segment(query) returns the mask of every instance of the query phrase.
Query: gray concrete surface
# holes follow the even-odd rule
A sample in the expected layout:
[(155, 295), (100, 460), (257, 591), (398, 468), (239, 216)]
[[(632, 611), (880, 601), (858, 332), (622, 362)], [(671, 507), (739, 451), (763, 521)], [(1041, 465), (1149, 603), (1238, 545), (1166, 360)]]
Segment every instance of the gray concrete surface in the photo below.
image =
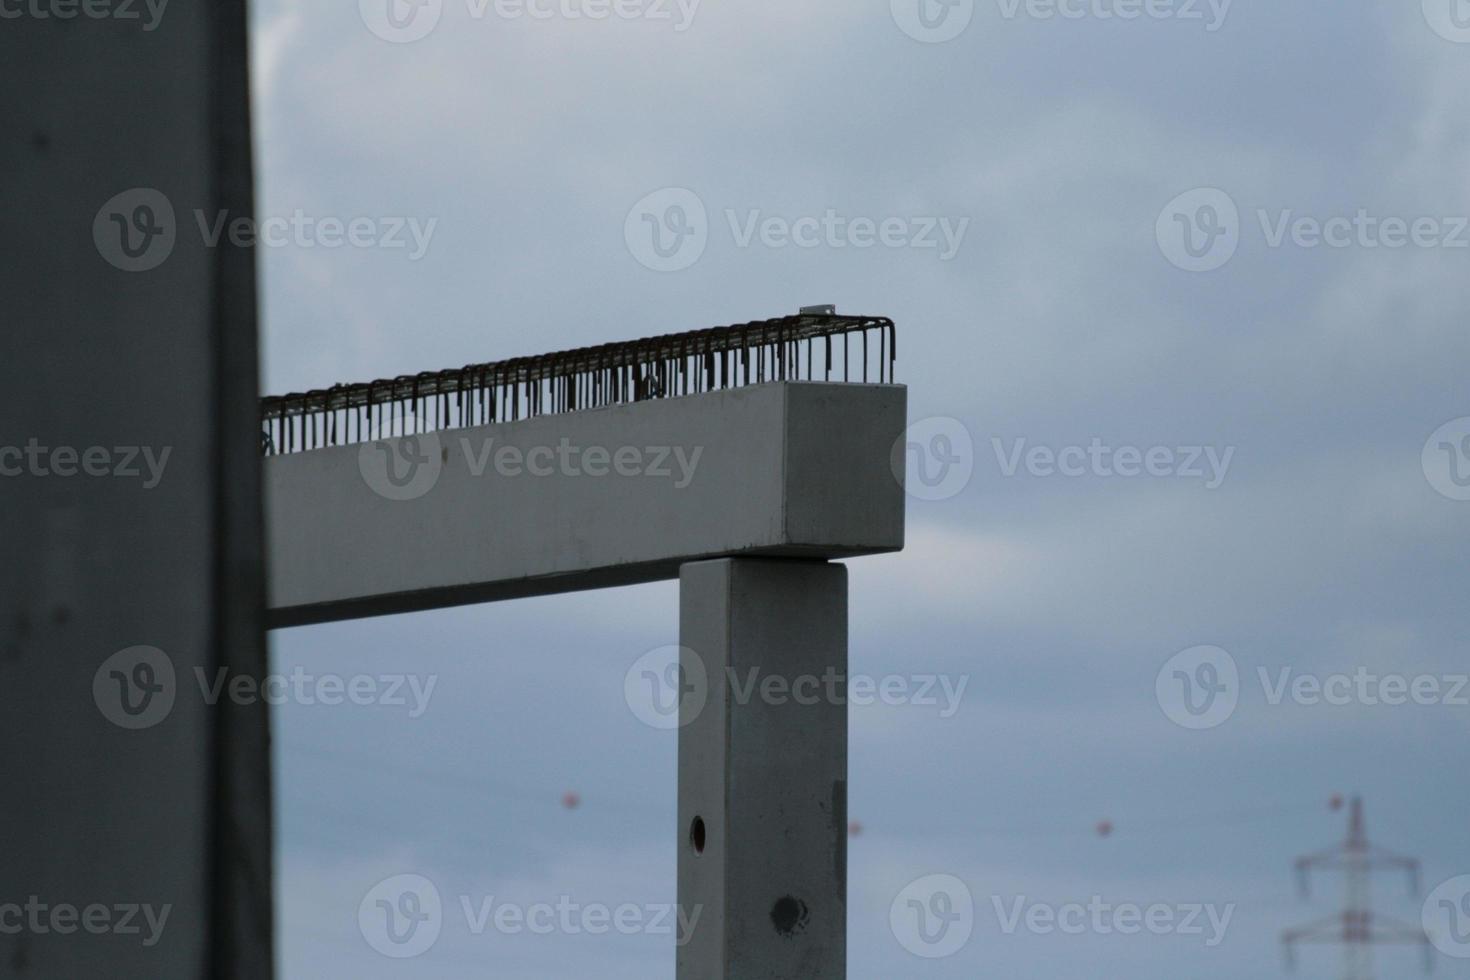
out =
[(681, 680), (678, 823), (678, 899), (681, 915), (698, 919), (690, 940), (677, 951), (677, 980), (840, 980), (846, 976), (847, 782), (847, 579), (844, 565), (815, 561), (732, 559), (686, 564), (680, 575)]
[[(193, 670), (262, 674), (265, 660), (258, 454), (254, 256), (230, 246), (210, 249), (192, 230), (194, 211), (248, 215), (252, 210), (245, 11), (237, 0), (168, 5), (156, 20), (145, 4), (128, 5), (135, 20), (111, 16), (121, 5), (10, 5), (0, 38), (0, 238), (7, 244), (0, 279), (0, 522), (0, 824), (0, 907), (0, 916), (0, 978), (135, 980), (265, 979), (273, 970), (267, 706), (206, 705), (193, 681)], [(170, 658), (142, 691), (136, 655), (111, 656), (145, 644)]]
[(844, 557), (897, 550), (903, 546), (904, 494), (890, 467), (891, 448), (905, 428), (906, 392), (903, 386), (781, 382), (400, 439), (270, 457), (265, 460), (271, 626), (291, 625), (672, 578), (684, 562), (720, 556)]

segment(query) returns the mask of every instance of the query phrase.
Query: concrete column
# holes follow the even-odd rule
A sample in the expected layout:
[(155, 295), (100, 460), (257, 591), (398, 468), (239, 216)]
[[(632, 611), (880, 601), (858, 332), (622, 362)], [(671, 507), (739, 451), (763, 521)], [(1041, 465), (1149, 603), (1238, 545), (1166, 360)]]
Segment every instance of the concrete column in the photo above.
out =
[(678, 899), (682, 916), (700, 916), (690, 938), (677, 953), (677, 980), (840, 980), (846, 976), (847, 584), (845, 566), (807, 560), (725, 559), (688, 563), (681, 570), (681, 721), (679, 752), (679, 838)]
[(265, 671), (254, 254), (227, 239), (212, 247), (197, 224), (253, 214), (244, 0), (189, 3), (7, 4), (0, 20), (0, 238), (8, 244), (0, 272), (0, 758), (0, 977), (27, 980), (104, 977), (114, 980), (268, 980), (273, 966), (268, 706), (261, 700), (206, 699), (197, 678), (258, 677)]

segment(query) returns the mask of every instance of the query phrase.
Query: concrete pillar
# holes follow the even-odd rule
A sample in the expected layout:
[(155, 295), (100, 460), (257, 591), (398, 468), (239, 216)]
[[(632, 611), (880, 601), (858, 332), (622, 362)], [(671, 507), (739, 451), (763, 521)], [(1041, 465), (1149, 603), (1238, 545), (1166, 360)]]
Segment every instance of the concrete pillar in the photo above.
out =
[(114, 980), (266, 980), (273, 970), (268, 706), (261, 700), (208, 702), (196, 678), (259, 676), (265, 667), (253, 251), (201, 238), (196, 219), (252, 215), (245, 7), (240, 0), (170, 4), (8, 4), (0, 26), (0, 235), (8, 246), (0, 274), (0, 688), (0, 977), (27, 980), (104, 977)]
[(722, 559), (688, 564), (681, 569), (681, 681), (678, 900), (682, 916), (700, 916), (690, 938), (677, 952), (677, 980), (841, 980), (846, 974), (847, 719), (847, 583), (844, 565), (802, 560)]

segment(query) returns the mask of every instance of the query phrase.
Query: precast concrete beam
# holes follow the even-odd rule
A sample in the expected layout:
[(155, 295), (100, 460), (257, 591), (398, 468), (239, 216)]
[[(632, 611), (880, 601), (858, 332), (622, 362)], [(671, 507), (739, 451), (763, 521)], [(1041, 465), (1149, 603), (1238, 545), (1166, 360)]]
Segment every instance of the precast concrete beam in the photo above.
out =
[(906, 391), (903, 386), (787, 381), (266, 457), (265, 468), (270, 625), (278, 627), (675, 578), (686, 562), (725, 556), (771, 556), (827, 559), (894, 551), (903, 546), (904, 494), (890, 460), (905, 427)]

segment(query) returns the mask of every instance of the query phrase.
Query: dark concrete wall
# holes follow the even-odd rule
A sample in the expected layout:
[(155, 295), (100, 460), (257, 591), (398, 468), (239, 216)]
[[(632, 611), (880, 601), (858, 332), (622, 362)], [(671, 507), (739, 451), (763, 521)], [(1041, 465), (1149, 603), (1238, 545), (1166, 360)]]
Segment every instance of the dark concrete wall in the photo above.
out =
[[(272, 964), (268, 731), (265, 705), (210, 707), (200, 695), (194, 670), (263, 673), (265, 659), (258, 452), (254, 256), (227, 245), (209, 249), (194, 229), (194, 211), (252, 214), (245, 11), (235, 0), (177, 0), (164, 6), (26, 1), (0, 23), (0, 400), (0, 814), (0, 977), (81, 978), (269, 977)], [(141, 452), (146, 447), (163, 466), (152, 476)], [(170, 909), (160, 932), (146, 917)]]

